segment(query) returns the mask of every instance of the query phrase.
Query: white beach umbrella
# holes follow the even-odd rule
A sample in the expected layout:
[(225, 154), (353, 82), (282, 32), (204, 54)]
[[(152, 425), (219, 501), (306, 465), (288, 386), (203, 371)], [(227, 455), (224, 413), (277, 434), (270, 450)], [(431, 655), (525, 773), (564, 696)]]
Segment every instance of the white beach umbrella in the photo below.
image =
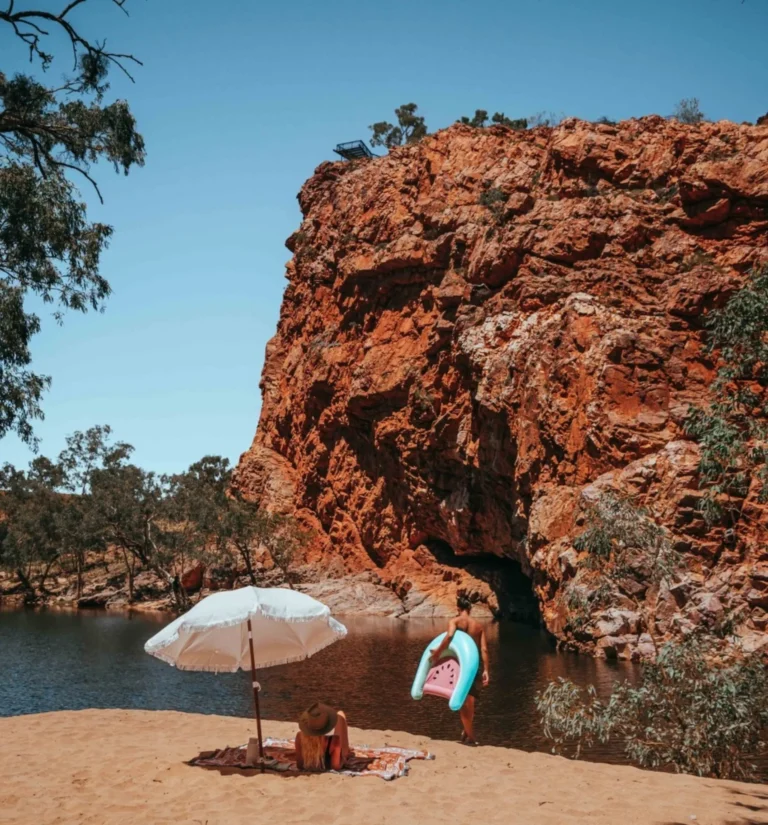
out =
[(343, 625), (331, 617), (329, 608), (306, 594), (284, 588), (261, 588), (251, 586), (229, 591), (218, 592), (208, 596), (149, 639), (144, 648), (146, 652), (182, 670), (218, 672), (231, 672), (251, 669), (261, 761), (263, 767), (263, 752), (259, 698), (260, 686), (256, 680), (256, 669), (303, 660), (345, 636), (347, 632)]

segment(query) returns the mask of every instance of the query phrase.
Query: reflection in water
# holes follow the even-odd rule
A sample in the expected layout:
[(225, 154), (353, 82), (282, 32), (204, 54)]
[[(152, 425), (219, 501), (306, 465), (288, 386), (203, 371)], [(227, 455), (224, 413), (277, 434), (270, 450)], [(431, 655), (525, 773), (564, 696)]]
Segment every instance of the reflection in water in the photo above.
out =
[[(173, 710), (243, 716), (252, 714), (252, 698), (246, 674), (217, 674), (179, 672), (143, 652), (143, 644), (169, 617), (131, 616), (102, 613), (20, 612), (0, 612), (0, 716), (64, 709), (110, 707)], [(460, 730), (458, 715), (448, 710), (446, 701), (427, 696), (417, 703), (410, 698), (411, 682), (424, 647), (445, 627), (443, 623), (378, 619), (344, 619), (350, 636), (306, 661), (261, 671), (263, 713), (266, 718), (292, 720), (316, 698), (344, 708), (352, 724), (364, 728), (403, 730), (436, 738), (456, 739)], [(563, 675), (582, 685), (594, 684), (603, 696), (617, 679), (637, 678), (634, 666), (556, 652), (545, 632), (517, 623), (502, 623), (488, 626), (491, 682), (478, 702), (477, 731), (480, 743), (546, 751), (550, 747), (542, 735), (532, 697), (551, 680)], [(624, 761), (620, 747), (601, 745), (584, 754), (608, 761)]]

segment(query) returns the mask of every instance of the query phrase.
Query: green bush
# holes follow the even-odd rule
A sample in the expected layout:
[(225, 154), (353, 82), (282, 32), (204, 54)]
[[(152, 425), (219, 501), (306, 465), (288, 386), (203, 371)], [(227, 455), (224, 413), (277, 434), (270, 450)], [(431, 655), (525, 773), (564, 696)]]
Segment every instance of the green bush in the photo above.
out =
[[(511, 119), (505, 116), (504, 113), (496, 112), (490, 119), (492, 125), (501, 125), (516, 130), (525, 130), (528, 125), (527, 118)], [(488, 125), (489, 116), (487, 111), (478, 109), (472, 118), (465, 116), (461, 117), (458, 122), (478, 128), (482, 128)]]
[(505, 221), (506, 210), (505, 205), (509, 196), (502, 189), (491, 187), (486, 187), (480, 195), (477, 202), (488, 209), (495, 219), (496, 223), (500, 224)]
[(683, 123), (693, 125), (699, 124), (705, 121), (705, 114), (700, 110), (699, 99), (694, 97), (680, 100), (677, 104), (673, 113), (672, 117)]
[(523, 118), (511, 119), (507, 117), (502, 113), (496, 112), (492, 118), (492, 122), (497, 125), (501, 125), (516, 130), (525, 130), (528, 126), (528, 118)]
[(760, 502), (768, 501), (768, 450), (765, 445), (768, 434), (768, 406), (763, 398), (768, 382), (768, 263), (754, 269), (746, 286), (733, 295), (723, 308), (712, 313), (706, 322), (707, 335), (706, 352), (719, 355), (720, 366), (711, 388), (713, 401), (706, 407), (691, 407), (685, 425), (687, 433), (701, 445), (700, 482), (707, 492), (700, 506), (709, 524), (721, 518), (726, 510), (734, 517), (737, 513), (730, 497), (743, 498), (755, 483)]
[(389, 148), (402, 145), (417, 143), (428, 133), (424, 117), (416, 115), (418, 107), (414, 102), (403, 105), (395, 110), (398, 123), (394, 125), (386, 121), (378, 122), (368, 127), (372, 131), (371, 146), (385, 146)]
[(501, 189), (495, 188), (486, 188), (481, 194), (478, 201), (480, 204), (489, 208), (493, 208), (507, 201), (508, 197)]
[(615, 594), (615, 589), (612, 583), (607, 580), (600, 581), (595, 588), (590, 589), (587, 583), (576, 579), (563, 592), (563, 600), (567, 610), (566, 623), (567, 628), (577, 633), (587, 627), (592, 621), (594, 612), (598, 610), (609, 606)]
[(652, 520), (647, 510), (635, 505), (631, 499), (614, 491), (606, 491), (588, 504), (585, 510), (586, 527), (582, 533), (573, 540), (576, 550), (589, 552), (586, 567), (606, 569), (607, 563), (611, 564), (611, 576), (620, 577), (638, 573), (647, 581), (657, 581), (673, 575), (680, 563), (680, 557), (671, 545), (667, 532)]
[(488, 111), (478, 109), (472, 118), (465, 116), (461, 117), (458, 122), (477, 128), (482, 128), (486, 126), (488, 121)]
[(641, 683), (636, 687), (624, 682), (615, 687), (607, 700), (601, 700), (593, 686), (584, 691), (568, 680), (553, 682), (535, 698), (545, 735), (554, 742), (554, 751), (572, 750), (577, 758), (583, 746), (614, 741), (621, 742), (628, 757), (643, 767), (672, 767), (679, 772), (733, 779), (752, 778), (755, 774), (754, 760), (765, 748), (765, 731), (768, 724), (768, 680), (765, 666), (756, 655), (722, 659), (716, 642), (699, 634), (692, 634), (679, 643), (668, 643), (662, 647), (656, 661), (643, 664)]

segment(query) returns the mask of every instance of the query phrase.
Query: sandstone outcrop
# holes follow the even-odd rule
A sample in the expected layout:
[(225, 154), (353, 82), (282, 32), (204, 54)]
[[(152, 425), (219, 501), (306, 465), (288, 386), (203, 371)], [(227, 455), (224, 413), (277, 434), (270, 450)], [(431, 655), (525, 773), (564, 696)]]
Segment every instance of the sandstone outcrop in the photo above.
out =
[(630, 606), (618, 603), (591, 617), (586, 631), (573, 633), (561, 595), (581, 562), (572, 540), (581, 528), (585, 496), (609, 487), (629, 492), (669, 530), (688, 570), (674, 593), (651, 588), (644, 595), (661, 638), (723, 611), (738, 617), (737, 630), (746, 646), (762, 647), (768, 622), (768, 556), (763, 505), (745, 502), (746, 517), (733, 531), (707, 530), (699, 513), (698, 449), (682, 429), (690, 405), (706, 399), (714, 368), (702, 349), (702, 318), (743, 284), (751, 267), (768, 256), (768, 127), (722, 122), (688, 126), (654, 116), (612, 126), (567, 119), (558, 127), (518, 131), (457, 125), (372, 161), (323, 163), (298, 195), (304, 222), (286, 244), (293, 253), (277, 334), (268, 344), (262, 380), (263, 406), (254, 445), (241, 457), (236, 484), (267, 507), (297, 514), (315, 535), (306, 553), (307, 577), (343, 589), (345, 577), (366, 575), (365, 587), (387, 587), (402, 607), (382, 596), (382, 612), (442, 616), (459, 590), (469, 591), (488, 612), (531, 616), (534, 592), (545, 626), (566, 643), (604, 655), (646, 656), (653, 643)]

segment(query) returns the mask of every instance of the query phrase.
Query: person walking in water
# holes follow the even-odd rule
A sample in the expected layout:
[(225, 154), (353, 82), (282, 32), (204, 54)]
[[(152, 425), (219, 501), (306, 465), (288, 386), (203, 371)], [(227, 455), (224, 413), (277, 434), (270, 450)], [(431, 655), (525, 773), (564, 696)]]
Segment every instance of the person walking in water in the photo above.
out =
[(482, 670), (478, 674), (459, 713), (463, 728), (461, 741), (471, 745), (477, 745), (474, 734), (474, 726), (475, 703), (481, 688), (489, 685), (489, 676), (488, 653), (486, 635), (484, 627), (480, 622), (471, 617), (471, 602), (467, 596), (460, 594), (457, 598), (458, 615), (449, 622), (445, 637), (438, 647), (430, 651), (431, 655), (430, 659), (432, 663), (436, 662), (445, 649), (449, 646), (456, 631), (461, 630), (467, 633), (474, 641), (480, 652)]

